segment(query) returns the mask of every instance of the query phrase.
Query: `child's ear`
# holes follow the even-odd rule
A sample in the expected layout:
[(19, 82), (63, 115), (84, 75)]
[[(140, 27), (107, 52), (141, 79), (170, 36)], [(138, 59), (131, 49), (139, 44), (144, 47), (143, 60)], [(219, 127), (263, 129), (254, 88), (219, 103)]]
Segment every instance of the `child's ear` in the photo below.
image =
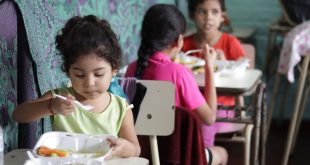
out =
[(183, 47), (184, 39), (183, 41), (184, 37), (181, 33), (181, 35), (179, 35), (178, 40), (178, 47)]
[(118, 71), (119, 70), (115, 69), (112, 71), (112, 75), (115, 76), (116, 76)]
[(222, 15), (221, 19), (221, 23), (224, 23), (226, 21), (227, 17), (227, 16), (226, 12), (223, 12)]
[(170, 45), (172, 46), (170, 47), (179, 47), (180, 45), (183, 46), (183, 37), (184, 39), (183, 35), (179, 35), (178, 39)]

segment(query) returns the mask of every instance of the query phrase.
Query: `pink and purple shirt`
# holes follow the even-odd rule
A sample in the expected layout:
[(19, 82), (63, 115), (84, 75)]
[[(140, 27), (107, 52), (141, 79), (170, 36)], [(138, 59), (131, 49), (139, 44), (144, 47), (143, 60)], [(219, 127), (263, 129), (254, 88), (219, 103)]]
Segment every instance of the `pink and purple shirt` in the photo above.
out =
[[(140, 79), (147, 80), (155, 80), (168, 81), (174, 83), (176, 90), (176, 106), (181, 106), (193, 110), (201, 106), (206, 102), (203, 96), (200, 91), (191, 71), (183, 65), (172, 62), (168, 55), (161, 52), (158, 52), (151, 56), (148, 61), (148, 65)], [(137, 66), (137, 61), (135, 61), (129, 65), (125, 74), (125, 77), (134, 77)]]

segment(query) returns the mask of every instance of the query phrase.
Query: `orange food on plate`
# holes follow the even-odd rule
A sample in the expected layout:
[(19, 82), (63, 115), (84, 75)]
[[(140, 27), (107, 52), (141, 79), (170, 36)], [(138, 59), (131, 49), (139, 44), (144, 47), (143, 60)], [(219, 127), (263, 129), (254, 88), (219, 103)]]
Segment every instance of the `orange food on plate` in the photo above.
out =
[(65, 157), (69, 156), (69, 152), (64, 150), (56, 149), (52, 149), (45, 146), (42, 146), (38, 148), (37, 151), (38, 155), (48, 157)]

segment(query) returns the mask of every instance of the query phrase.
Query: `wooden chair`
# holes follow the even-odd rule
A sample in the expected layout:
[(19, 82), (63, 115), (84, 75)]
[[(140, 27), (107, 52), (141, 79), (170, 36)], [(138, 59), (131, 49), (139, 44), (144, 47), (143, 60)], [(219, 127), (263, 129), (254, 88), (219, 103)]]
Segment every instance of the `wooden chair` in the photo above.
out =
[[(220, 135), (216, 138), (216, 142), (240, 142), (244, 143), (244, 163), (245, 165), (249, 165), (250, 163), (251, 139), (252, 131), (254, 127), (254, 125), (253, 124), (249, 124), (231, 123), (230, 125), (230, 129), (224, 130), (219, 130), (218, 134), (222, 134), (233, 133), (232, 137), (226, 138), (228, 137), (223, 137)], [(251, 44), (241, 44), (241, 45), (245, 52), (245, 57), (249, 59), (250, 65), (249, 64), (249, 69), (254, 69), (255, 67), (255, 47)], [(236, 98), (237, 102), (236, 105), (243, 107), (244, 105), (244, 100), (243, 96), (241, 96)]]
[[(152, 159), (152, 165), (159, 165), (160, 163), (167, 164), (171, 164), (175, 165), (180, 164), (188, 165), (195, 164), (206, 164), (206, 158), (202, 135), (200, 122), (192, 112), (181, 107), (175, 107), (175, 88), (173, 84), (166, 81), (144, 80), (137, 80), (131, 77), (129, 78), (122, 78), (118, 80), (125, 93), (128, 95), (132, 88), (122, 83), (122, 81), (131, 81), (131, 84), (136, 84), (135, 87), (136, 87), (134, 97), (128, 98), (130, 102), (134, 104), (138, 109), (133, 109), (134, 117), (137, 110), (139, 110), (135, 118), (135, 128), (139, 138), (139, 141), (142, 151), (140, 156), (148, 159)], [(136, 96), (143, 97), (142, 102), (140, 99), (136, 99)], [(138, 85), (140, 82), (143, 86)]]
[(165, 81), (141, 80), (137, 81), (147, 88), (144, 98), (141, 103), (139, 113), (135, 124), (135, 128), (138, 135), (144, 135), (149, 136), (150, 145), (152, 157), (152, 165), (159, 165), (160, 163), (158, 148), (157, 140), (157, 136), (166, 136), (172, 134), (174, 130), (175, 116), (175, 88), (173, 84), (169, 82)]
[[(302, 118), (306, 104), (306, 101), (308, 97), (310, 88), (309, 85), (309, 73), (310, 49), (310, 45), (308, 41), (308, 37), (310, 36), (310, 29), (309, 31), (310, 23), (306, 21), (297, 25), (291, 30), (287, 34), (284, 40), (282, 48), (276, 77), (270, 105), (270, 109), (268, 119), (268, 128), (271, 121), (272, 114), (272, 110), (275, 103), (275, 99), (277, 96), (279, 83), (284, 82), (280, 80), (280, 75), (286, 75), (288, 82), (293, 83), (295, 79), (294, 72), (295, 68), (299, 63), (301, 66), (300, 71), (299, 78), (294, 99), (294, 103), (293, 112), (290, 125), (289, 130), (286, 147), (284, 153), (282, 164), (284, 165), (288, 164), (290, 154), (293, 152), (294, 147)], [(288, 85), (292, 86), (291, 84)]]
[(294, 103), (294, 107), (291, 121), (289, 126), (289, 130), (287, 138), (286, 146), (284, 152), (283, 160), (282, 161), (282, 165), (287, 165), (289, 161), (289, 157), (292, 153), (294, 149), (297, 138), (297, 137), (301, 123), (305, 108), (307, 99), (309, 96), (309, 92), (310, 88), (309, 83), (309, 78), (310, 74), (309, 67), (310, 55), (308, 55), (303, 58), (301, 73), (299, 78), (297, 87), (296, 91), (296, 95)]

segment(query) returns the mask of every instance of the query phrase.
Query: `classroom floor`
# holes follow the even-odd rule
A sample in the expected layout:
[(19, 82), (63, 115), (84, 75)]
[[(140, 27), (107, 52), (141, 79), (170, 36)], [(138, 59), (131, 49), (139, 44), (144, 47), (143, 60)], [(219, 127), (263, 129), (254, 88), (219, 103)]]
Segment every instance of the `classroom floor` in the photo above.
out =
[[(286, 143), (288, 131), (289, 121), (284, 121), (280, 123), (274, 120), (271, 125), (269, 136), (267, 140), (266, 151), (266, 165), (282, 165), (282, 159)], [(310, 144), (310, 121), (303, 121), (300, 128), (296, 145), (294, 152), (291, 156), (288, 165), (310, 165), (310, 156), (309, 152)], [(243, 165), (243, 148), (242, 144), (226, 144), (228, 143), (220, 145), (225, 146), (229, 153), (229, 161), (228, 165)]]

